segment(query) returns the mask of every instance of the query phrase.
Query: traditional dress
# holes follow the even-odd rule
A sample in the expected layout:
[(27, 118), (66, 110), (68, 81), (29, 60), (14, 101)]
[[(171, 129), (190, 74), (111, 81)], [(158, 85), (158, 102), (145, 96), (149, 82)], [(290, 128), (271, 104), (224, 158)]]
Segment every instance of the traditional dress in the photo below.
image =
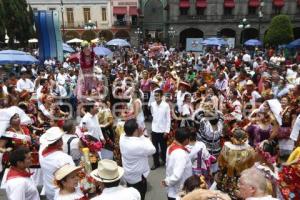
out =
[(267, 125), (269, 126), (265, 129), (263, 129), (257, 124), (251, 124), (246, 130), (249, 134), (249, 144), (254, 147), (256, 146), (261, 142), (265, 140), (269, 139), (269, 138), (271, 134), (272, 129), (272, 125)]
[(249, 144), (236, 145), (230, 142), (225, 142), (222, 150), (218, 159), (218, 163), (220, 168), (220, 172), (218, 173), (216, 181), (217, 183), (217, 189), (229, 194), (232, 199), (238, 199), (235, 193), (237, 189), (237, 185), (239, 177), (241, 173), (244, 169), (250, 168), (254, 164), (255, 160), (255, 153), (253, 148)]

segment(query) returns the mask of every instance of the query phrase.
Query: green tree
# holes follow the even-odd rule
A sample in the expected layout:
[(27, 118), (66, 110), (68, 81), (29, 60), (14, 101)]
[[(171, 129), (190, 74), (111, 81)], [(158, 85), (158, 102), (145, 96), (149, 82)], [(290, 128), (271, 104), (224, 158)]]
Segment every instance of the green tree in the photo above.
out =
[(264, 43), (270, 45), (275, 46), (283, 44), (286, 44), (292, 41), (294, 37), (293, 34), (293, 29), (290, 18), (286, 15), (279, 15), (274, 17), (273, 18), (267, 32), (264, 38)]
[(3, 13), (0, 6), (0, 16), (2, 15), (0, 25), (1, 28), (1, 23), (3, 23), (7, 34), (9, 38), (8, 46), (11, 48), (14, 48), (14, 40), (18, 40), (20, 42), (21, 46), (25, 46), (28, 42), (29, 39), (34, 35), (34, 31), (33, 27), (34, 23), (33, 18), (33, 13), (31, 7), (27, 4), (26, 0), (0, 0), (3, 6)]

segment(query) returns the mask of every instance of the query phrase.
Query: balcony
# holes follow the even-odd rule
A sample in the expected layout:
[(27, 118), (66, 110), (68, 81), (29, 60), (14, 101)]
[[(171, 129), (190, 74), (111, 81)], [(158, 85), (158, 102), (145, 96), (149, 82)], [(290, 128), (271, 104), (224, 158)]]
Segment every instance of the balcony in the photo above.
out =
[[(84, 28), (86, 24), (87, 23), (83, 21), (79, 21), (69, 22), (65, 21), (64, 23), (64, 27), (67, 29), (84, 29)], [(92, 22), (96, 24), (96, 28), (97, 26), (98, 28), (97, 21)], [(63, 24), (60, 25), (63, 26)]]
[(114, 26), (118, 27), (122, 27), (129, 26), (130, 25), (130, 21), (122, 20), (115, 20), (113, 24), (114, 24)]

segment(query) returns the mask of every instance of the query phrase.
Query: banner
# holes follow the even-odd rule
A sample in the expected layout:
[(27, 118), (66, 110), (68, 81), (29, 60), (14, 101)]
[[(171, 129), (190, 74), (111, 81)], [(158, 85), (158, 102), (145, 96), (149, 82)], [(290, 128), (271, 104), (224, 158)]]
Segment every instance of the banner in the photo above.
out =
[(199, 52), (203, 51), (203, 45), (201, 44), (203, 40), (203, 38), (186, 38), (186, 51)]
[(230, 49), (235, 48), (235, 38), (224, 38), (224, 40), (226, 40), (228, 44), (229, 48)]

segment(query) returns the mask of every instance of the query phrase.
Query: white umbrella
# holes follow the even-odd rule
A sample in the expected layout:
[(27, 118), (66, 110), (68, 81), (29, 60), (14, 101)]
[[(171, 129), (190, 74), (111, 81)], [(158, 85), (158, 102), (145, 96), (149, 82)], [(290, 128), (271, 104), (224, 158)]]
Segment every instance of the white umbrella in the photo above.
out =
[(106, 43), (106, 45), (111, 46), (117, 46), (121, 47), (128, 46), (130, 47), (130, 45), (127, 41), (123, 39), (117, 39), (119, 38), (111, 40), (110, 41)]
[(27, 41), (30, 43), (37, 43), (38, 41), (38, 39), (34, 38), (30, 39)]
[(79, 43), (83, 42), (83, 40), (76, 38), (74, 38), (70, 40), (65, 43)]
[(98, 43), (99, 42), (99, 38), (96, 38), (90, 41), (93, 43)]

